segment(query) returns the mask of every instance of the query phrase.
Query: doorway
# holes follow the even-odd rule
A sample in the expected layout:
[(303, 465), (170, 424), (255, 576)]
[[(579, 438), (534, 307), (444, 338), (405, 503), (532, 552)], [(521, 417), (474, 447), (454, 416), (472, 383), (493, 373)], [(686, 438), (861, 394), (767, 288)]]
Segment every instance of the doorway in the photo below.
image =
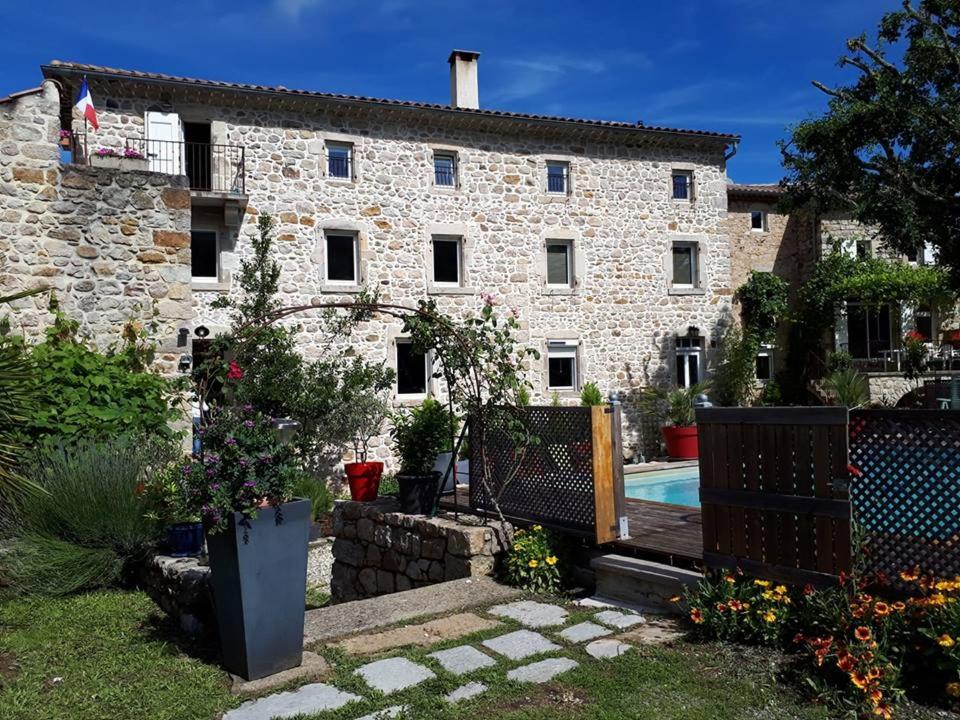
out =
[(211, 123), (193, 122), (183, 122), (183, 133), (185, 145), (185, 170), (190, 182), (190, 189), (195, 190), (213, 190), (211, 172), (212, 167), (211, 156)]

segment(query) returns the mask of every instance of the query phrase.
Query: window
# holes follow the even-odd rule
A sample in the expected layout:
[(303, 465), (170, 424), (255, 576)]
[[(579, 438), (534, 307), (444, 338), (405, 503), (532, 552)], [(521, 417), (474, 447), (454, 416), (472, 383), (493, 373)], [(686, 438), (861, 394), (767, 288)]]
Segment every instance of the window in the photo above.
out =
[(697, 288), (699, 283), (698, 272), (698, 247), (696, 243), (688, 242), (674, 242), (672, 249), (672, 286), (676, 288)]
[(546, 245), (546, 281), (548, 286), (555, 287), (573, 287), (573, 241), (567, 241), (547, 240)]
[(433, 247), (433, 282), (438, 285), (458, 286), (462, 284), (462, 238), (451, 236), (437, 236), (432, 239)]
[(921, 305), (917, 309), (914, 316), (915, 327), (916, 331), (922, 335), (925, 341), (936, 341), (937, 339), (934, 335), (934, 321), (933, 312), (929, 306), (925, 305)]
[(577, 353), (578, 345), (577, 341), (567, 340), (547, 340), (547, 369), (548, 373), (547, 388), (551, 390), (577, 390)]
[(855, 244), (857, 258), (862, 259), (873, 257), (873, 244), (871, 240), (856, 239)]
[(359, 284), (357, 237), (351, 234), (335, 233), (328, 233), (325, 238), (326, 246), (325, 270), (326, 274), (325, 280), (330, 283)]
[(763, 381), (767, 381), (773, 379), (773, 357), (772, 348), (766, 345), (761, 345), (760, 349), (756, 357), (756, 379)]
[(327, 143), (328, 176), (335, 178), (352, 179), (353, 175), (353, 146), (348, 143)]
[(218, 235), (216, 231), (210, 230), (191, 230), (191, 257), (192, 281), (198, 283), (219, 283), (219, 258)]
[(761, 232), (765, 232), (767, 229), (767, 213), (763, 211), (751, 211), (751, 230)]
[(568, 179), (569, 164), (564, 162), (551, 161), (547, 163), (547, 193), (564, 194), (568, 192)]
[(703, 338), (698, 336), (689, 336), (678, 337), (676, 343), (676, 374), (678, 387), (690, 388), (701, 380), (701, 363)]
[(853, 302), (847, 302), (847, 309), (848, 350), (852, 357), (860, 359), (882, 359), (884, 353), (892, 349), (892, 314), (890, 305), (873, 307)]
[(692, 193), (692, 173), (688, 171), (674, 171), (672, 174), (672, 195), (673, 199), (682, 200), (690, 200)]
[(456, 187), (457, 176), (456, 169), (456, 155), (452, 153), (434, 153), (434, 182), (437, 187)]
[(430, 373), (428, 358), (425, 354), (416, 352), (410, 339), (396, 339), (396, 372), (397, 396), (422, 396), (428, 394), (428, 382)]

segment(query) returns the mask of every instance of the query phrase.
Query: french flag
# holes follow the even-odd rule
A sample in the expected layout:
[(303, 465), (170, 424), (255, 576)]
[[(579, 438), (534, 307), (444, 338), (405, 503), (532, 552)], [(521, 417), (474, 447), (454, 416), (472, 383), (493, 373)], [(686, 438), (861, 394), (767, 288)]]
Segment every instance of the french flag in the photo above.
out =
[(74, 108), (80, 111), (81, 115), (92, 125), (94, 130), (98, 130), (99, 126), (96, 112), (88, 86), (86, 77), (84, 75)]

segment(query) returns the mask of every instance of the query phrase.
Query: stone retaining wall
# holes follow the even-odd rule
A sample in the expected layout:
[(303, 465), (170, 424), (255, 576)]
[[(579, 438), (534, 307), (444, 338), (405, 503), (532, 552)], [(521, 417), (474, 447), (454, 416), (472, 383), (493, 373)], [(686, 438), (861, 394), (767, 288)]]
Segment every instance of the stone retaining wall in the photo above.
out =
[(338, 503), (334, 511), (333, 528), (336, 539), (333, 547), (334, 563), (331, 584), (332, 602), (342, 602), (400, 591), (455, 579), (493, 574), (503, 553), (512, 545), (513, 529), (510, 525), (462, 515), (456, 521), (450, 516), (428, 517), (402, 514), (395, 498), (381, 498), (371, 503), (347, 501)]

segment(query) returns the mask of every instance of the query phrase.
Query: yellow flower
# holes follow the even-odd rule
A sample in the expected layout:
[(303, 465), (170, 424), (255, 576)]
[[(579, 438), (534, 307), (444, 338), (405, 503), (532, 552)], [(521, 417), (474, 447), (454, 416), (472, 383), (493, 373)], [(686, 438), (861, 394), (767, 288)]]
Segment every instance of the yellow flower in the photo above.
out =
[(528, 563), (529, 568), (534, 568), (538, 567), (539, 562), (535, 559), (531, 559)]
[(787, 587), (783, 585), (779, 585), (774, 588), (775, 592), (782, 595), (787, 593)]
[(764, 580), (754, 580), (754, 584), (760, 587), (766, 588), (770, 586), (771, 585), (770, 581)]
[(948, 634), (942, 634), (938, 639), (938, 643), (941, 647), (948, 648), (955, 646), (955, 640)]
[(546, 560), (547, 564), (552, 566), (556, 564), (558, 561), (557, 557), (554, 556), (550, 556), (546, 558)]
[(520, 529), (516, 531), (515, 536), (516, 537), (522, 537), (526, 534), (526, 530)]
[(777, 617), (775, 613), (771, 611), (767, 611), (763, 616), (763, 620), (768, 623), (772, 623), (776, 621)]
[(536, 525), (532, 526), (532, 530), (535, 532), (539, 532), (543, 529), (541, 525), (537, 524), (539, 525)]

